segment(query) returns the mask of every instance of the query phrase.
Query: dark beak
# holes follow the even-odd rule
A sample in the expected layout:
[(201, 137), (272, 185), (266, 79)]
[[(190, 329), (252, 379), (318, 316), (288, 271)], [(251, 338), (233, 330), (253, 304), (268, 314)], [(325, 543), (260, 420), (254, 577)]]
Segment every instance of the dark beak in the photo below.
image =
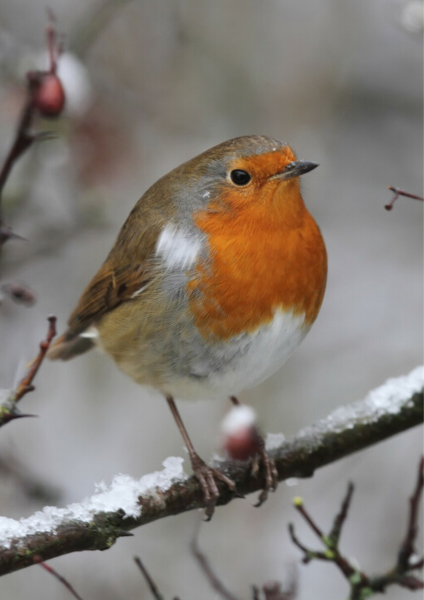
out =
[(284, 171), (276, 175), (275, 177), (281, 180), (285, 180), (300, 176), (305, 174), (315, 169), (320, 164), (310, 161), (306, 161), (300, 160), (298, 161), (294, 161), (290, 163), (285, 167)]

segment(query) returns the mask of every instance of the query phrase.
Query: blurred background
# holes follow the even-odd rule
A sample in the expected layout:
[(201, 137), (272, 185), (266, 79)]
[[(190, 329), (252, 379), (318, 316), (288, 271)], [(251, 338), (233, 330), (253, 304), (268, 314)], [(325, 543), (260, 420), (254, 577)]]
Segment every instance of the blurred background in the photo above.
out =
[[(359, 0), (349, 4), (334, 0), (270, 0), (261, 3), (250, 0), (114, 0), (50, 0), (67, 47), (59, 68), (67, 90), (67, 112), (58, 122), (41, 123), (39, 128), (56, 131), (57, 138), (34, 147), (15, 170), (3, 194), (6, 222), (28, 241), (7, 243), (1, 258), (1, 283), (22, 282), (33, 290), (37, 302), (30, 307), (17, 304), (4, 292), (0, 309), (0, 388), (13, 388), (47, 330), (46, 315), (56, 313), (60, 331), (88, 281), (101, 264), (134, 203), (156, 179), (180, 163), (219, 142), (242, 134), (266, 134), (289, 142), (301, 158), (320, 162), (320, 168), (303, 180), (304, 198), (323, 231), (329, 254), (329, 281), (323, 307), (315, 326), (295, 356), (270, 381), (240, 397), (257, 408), (263, 430), (290, 436), (340, 405), (354, 401), (390, 377), (406, 374), (423, 360), (422, 204), (401, 198), (390, 213), (383, 209), (391, 197), (387, 185), (422, 194), (422, 64), (423, 3), (417, 0)], [(95, 482), (110, 482), (118, 472), (137, 477), (158, 469), (167, 455), (183, 456), (183, 444), (163, 399), (135, 385), (99, 353), (92, 352), (69, 363), (45, 363), (36, 380), (37, 390), (22, 401), (21, 410), (40, 416), (12, 423), (0, 431), (0, 514), (19, 519), (49, 504), (64, 506), (93, 494)], [(391, 567), (406, 526), (407, 500), (415, 479), (422, 438), (420, 427), (318, 471), (312, 479), (282, 485), (260, 510), (253, 508), (254, 496), (217, 510), (212, 522), (201, 527), (200, 544), (218, 574), (235, 595), (250, 598), (250, 584), (283, 579), (296, 563), (299, 600), (346, 598), (348, 586), (334, 566), (322, 564), (299, 565), (300, 554), (288, 539), (287, 524), (294, 521), (300, 538), (316, 547), (315, 539), (291, 507), (292, 496), (300, 495), (323, 528), (329, 527), (349, 479), (356, 483), (356, 494), (342, 540), (343, 550), (371, 574)], [(218, 598), (200, 573), (188, 547), (199, 515), (190, 513), (140, 528), (106, 552), (73, 554), (50, 563), (72, 583), (84, 600), (148, 599), (150, 595), (132, 557), (141, 556), (165, 598), (212, 600)], [(0, 152), (7, 153), (24, 95), (22, 83), (27, 70), (41, 65), (45, 52), (45, 0), (0, 0)], [(219, 448), (219, 425), (230, 404), (223, 398), (221, 403), (180, 403), (181, 414), (200, 454), (207, 459)], [(70, 594), (38, 566), (0, 578), (0, 598), (10, 600), (66, 600)], [(394, 587), (385, 596), (392, 600), (412, 597)]]

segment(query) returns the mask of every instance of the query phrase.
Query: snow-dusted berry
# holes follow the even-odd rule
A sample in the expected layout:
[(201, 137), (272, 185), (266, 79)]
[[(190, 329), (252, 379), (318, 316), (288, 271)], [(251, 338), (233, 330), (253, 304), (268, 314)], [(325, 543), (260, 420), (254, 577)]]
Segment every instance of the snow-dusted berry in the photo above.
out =
[(234, 406), (223, 421), (221, 427), (224, 437), (223, 446), (231, 459), (238, 460), (246, 460), (255, 455), (259, 449), (259, 438), (255, 423), (256, 423), (256, 412), (249, 406)]

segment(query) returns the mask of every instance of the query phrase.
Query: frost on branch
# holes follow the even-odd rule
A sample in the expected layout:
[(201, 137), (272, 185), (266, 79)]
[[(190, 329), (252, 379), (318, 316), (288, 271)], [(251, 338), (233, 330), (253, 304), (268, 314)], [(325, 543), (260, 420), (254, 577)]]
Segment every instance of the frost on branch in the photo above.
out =
[(352, 429), (359, 424), (364, 425), (375, 423), (384, 415), (398, 415), (404, 407), (406, 401), (410, 401), (414, 394), (422, 392), (424, 385), (424, 366), (418, 366), (407, 375), (389, 379), (381, 386), (373, 390), (362, 400), (335, 410), (327, 418), (312, 426), (305, 428), (299, 432), (298, 437), (309, 437), (311, 433), (318, 434), (330, 430), (336, 432), (348, 429)]
[[(17, 521), (4, 518), (0, 522), (0, 575), (30, 566), (36, 562), (76, 551), (105, 549), (111, 546), (118, 537), (128, 535), (129, 530), (165, 517), (204, 507), (204, 494), (195, 476), (188, 477), (182, 472), (181, 457), (166, 460), (164, 471), (146, 476), (137, 482), (121, 474), (108, 490), (102, 484), (92, 498), (64, 509), (47, 508), (31, 517)], [(274, 459), (280, 481), (298, 477), (310, 477), (316, 469), (422, 423), (423, 409), (424, 368), (418, 367), (407, 376), (392, 379), (371, 393), (362, 401), (337, 410), (324, 419), (304, 430), (292, 440), (286, 441), (280, 436), (271, 438), (269, 446), (274, 446), (277, 441), (282, 443), (269, 451), (270, 456)], [(251, 461), (221, 461), (216, 466), (236, 483), (238, 495), (244, 495), (264, 489), (264, 473), (259, 471), (253, 475)], [(218, 483), (220, 494), (217, 505), (224, 505), (235, 499), (235, 495), (223, 484)]]
[(65, 508), (47, 507), (26, 519), (15, 520), (5, 517), (0, 517), (0, 546), (8, 548), (13, 539), (20, 538), (39, 533), (55, 533), (57, 527), (67, 521), (83, 523), (89, 523), (93, 521), (94, 516), (100, 513), (113, 513), (117, 511), (123, 511), (125, 518), (131, 517), (138, 518), (143, 510), (138, 500), (141, 495), (155, 495), (159, 491), (163, 492), (169, 489), (174, 482), (188, 479), (182, 468), (183, 459), (178, 457), (169, 457), (163, 463), (164, 469), (144, 476), (138, 480), (122, 474), (116, 476), (109, 487), (103, 483), (97, 484), (95, 494), (82, 502), (69, 505)]

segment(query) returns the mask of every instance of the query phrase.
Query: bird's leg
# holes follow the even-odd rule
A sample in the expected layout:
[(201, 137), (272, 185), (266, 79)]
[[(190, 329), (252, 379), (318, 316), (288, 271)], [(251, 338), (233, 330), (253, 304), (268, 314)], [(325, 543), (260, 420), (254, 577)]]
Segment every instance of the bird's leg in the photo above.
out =
[[(265, 473), (265, 485), (259, 496), (258, 501), (255, 506), (258, 507), (262, 505), (267, 499), (269, 491), (275, 491), (278, 486), (278, 472), (276, 468), (274, 460), (269, 455), (265, 448), (265, 443), (263, 438), (255, 428), (255, 433), (257, 437), (256, 442), (258, 449), (252, 458), (252, 463), (251, 474), (255, 477), (262, 463)], [(235, 396), (231, 396), (230, 399), (234, 406), (239, 406), (241, 404)]]
[(165, 396), (173, 416), (182, 436), (188, 451), (193, 471), (199, 482), (203, 490), (205, 503), (205, 514), (208, 520), (210, 520), (214, 512), (215, 507), (219, 492), (216, 482), (218, 480), (226, 484), (231, 491), (235, 491), (235, 483), (218, 470), (207, 465), (200, 457), (195, 450), (178, 410), (174, 400), (171, 396)]

